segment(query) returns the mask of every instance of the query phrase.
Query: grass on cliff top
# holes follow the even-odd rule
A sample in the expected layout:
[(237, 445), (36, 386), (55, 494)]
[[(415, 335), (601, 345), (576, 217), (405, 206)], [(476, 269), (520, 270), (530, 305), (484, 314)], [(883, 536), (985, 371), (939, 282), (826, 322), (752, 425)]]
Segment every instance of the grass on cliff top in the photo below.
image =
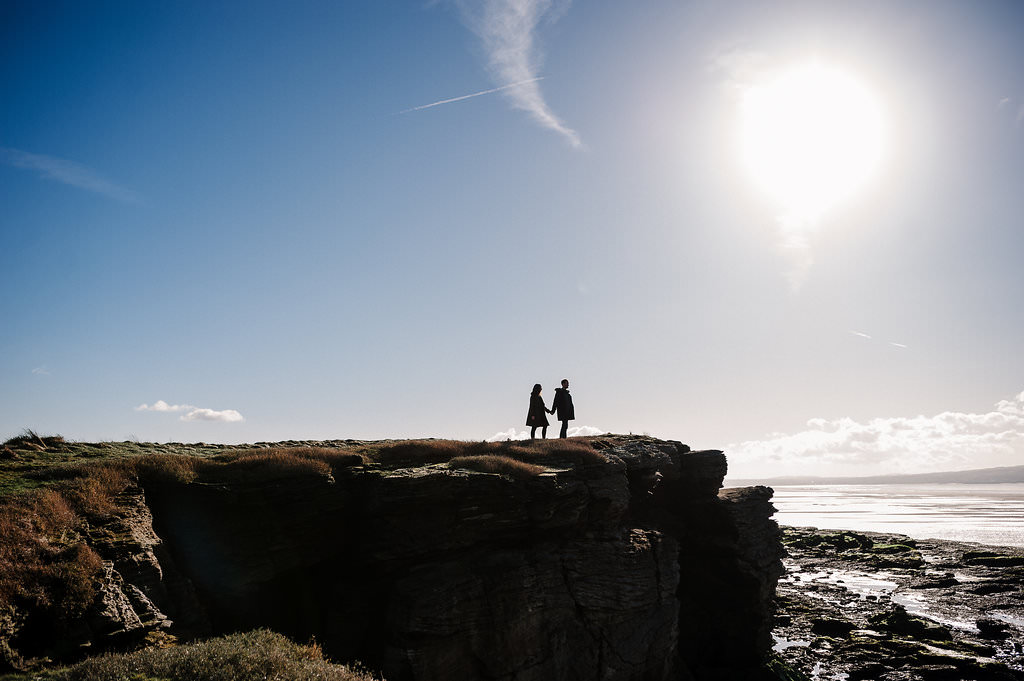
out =
[[(386, 470), (412, 466), (435, 465), (501, 474), (517, 479), (534, 477), (551, 465), (603, 463), (606, 459), (589, 438), (495, 443), (430, 440), (373, 442), (345, 441), (318, 444), (289, 443), (261, 446), (150, 445), (135, 443), (70, 444), (58, 436), (44, 437), (30, 433), (3, 443), (4, 458), (0, 463), (0, 562), (0, 611), (30, 612), (54, 622), (69, 622), (85, 613), (96, 598), (102, 575), (102, 559), (91, 546), (90, 534), (100, 531), (123, 511), (122, 495), (153, 485), (199, 482), (210, 484), (248, 483), (271, 484), (286, 479), (333, 476), (352, 466), (378, 467)], [(13, 653), (12, 666), (20, 665), (15, 653), (0, 642), (0, 659)]]
[[(256, 445), (229, 445), (121, 442), (79, 443), (67, 441), (59, 435), (42, 436), (28, 430), (0, 445), (0, 496), (49, 486), (83, 476), (83, 466), (88, 464), (125, 465), (129, 468), (174, 469), (175, 475), (207, 475), (218, 481), (263, 479), (271, 480), (280, 475), (327, 474), (334, 470), (356, 465), (374, 465), (389, 469), (439, 464), (474, 456), (501, 456), (528, 464), (581, 465), (606, 462), (599, 450), (607, 445), (606, 438), (582, 438), (496, 442), (474, 442), (430, 439), (395, 441), (368, 441), (340, 440), (317, 442), (260, 443)], [(176, 462), (174, 457), (186, 457)]]
[(265, 681), (372, 681), (375, 677), (366, 672), (326, 661), (318, 645), (299, 645), (276, 633), (266, 630), (256, 630), (168, 648), (152, 648), (126, 654), (107, 654), (89, 659), (70, 667), (16, 678), (46, 681)]

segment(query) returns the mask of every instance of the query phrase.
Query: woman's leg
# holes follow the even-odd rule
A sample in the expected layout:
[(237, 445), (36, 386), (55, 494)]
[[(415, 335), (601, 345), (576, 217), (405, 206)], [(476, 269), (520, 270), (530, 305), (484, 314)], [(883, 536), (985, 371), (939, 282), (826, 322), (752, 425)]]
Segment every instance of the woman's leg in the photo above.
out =
[(536, 426), (532, 426), (534, 427), (531, 427), (530, 439), (535, 439)]
[(542, 439), (546, 439), (546, 436), (547, 426), (543, 426), (542, 429)]

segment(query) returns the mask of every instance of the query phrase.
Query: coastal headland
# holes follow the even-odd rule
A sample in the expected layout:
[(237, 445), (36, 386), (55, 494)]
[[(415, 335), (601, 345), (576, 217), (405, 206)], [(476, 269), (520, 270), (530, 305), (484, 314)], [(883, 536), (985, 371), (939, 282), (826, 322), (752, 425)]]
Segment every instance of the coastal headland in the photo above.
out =
[[(693, 451), (682, 443), (639, 436), (609, 436), (528, 442), (382, 441), (281, 442), (241, 446), (116, 443), (82, 444), (28, 434), (3, 445), (4, 574), (0, 583), (5, 616), (0, 627), (0, 655), (7, 670), (40, 668), (47, 662), (72, 663), (106, 650), (187, 649), (183, 643), (217, 637), (245, 631), (270, 630), (297, 642), (315, 641), (316, 654), (335, 662), (361, 665), (387, 679), (767, 679), (776, 581), (783, 573), (780, 535), (766, 487), (720, 490), (728, 466), (721, 451)], [(152, 667), (130, 667), (134, 673), (161, 678)]]
[(777, 527), (769, 487), (721, 488), (728, 462), (720, 450), (694, 451), (682, 443), (632, 435), (493, 443), (448, 441), (294, 441), (248, 445), (79, 443), (27, 433), (0, 447), (0, 663), (11, 679), (224, 678), (332, 679), (342, 681), (437, 679), (670, 679), (686, 681), (975, 680), (1024, 680), (1024, 551), (868, 533)]

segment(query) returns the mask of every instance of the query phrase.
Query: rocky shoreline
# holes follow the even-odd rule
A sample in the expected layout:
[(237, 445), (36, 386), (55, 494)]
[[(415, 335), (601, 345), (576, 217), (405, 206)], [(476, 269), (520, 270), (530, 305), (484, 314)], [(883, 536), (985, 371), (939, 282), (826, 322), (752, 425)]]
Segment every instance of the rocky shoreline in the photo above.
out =
[(915, 540), (902, 535), (783, 527), (783, 540), (789, 555), (784, 561), (787, 574), (779, 580), (776, 598), (775, 651), (787, 666), (811, 679), (826, 681), (994, 680), (1024, 680), (1024, 549), (986, 546), (942, 540)]

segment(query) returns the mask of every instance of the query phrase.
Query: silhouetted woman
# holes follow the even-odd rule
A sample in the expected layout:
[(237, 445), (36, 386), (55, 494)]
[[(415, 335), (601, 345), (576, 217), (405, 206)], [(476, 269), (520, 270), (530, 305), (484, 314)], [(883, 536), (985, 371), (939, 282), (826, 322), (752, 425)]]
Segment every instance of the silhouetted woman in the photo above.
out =
[(545, 406), (542, 398), (540, 394), (542, 389), (541, 384), (535, 384), (530, 397), (530, 402), (526, 425), (531, 427), (531, 431), (530, 435), (531, 439), (535, 439), (535, 434), (537, 427), (542, 427), (542, 438), (546, 439), (546, 433), (549, 423), (545, 413), (552, 413)]

